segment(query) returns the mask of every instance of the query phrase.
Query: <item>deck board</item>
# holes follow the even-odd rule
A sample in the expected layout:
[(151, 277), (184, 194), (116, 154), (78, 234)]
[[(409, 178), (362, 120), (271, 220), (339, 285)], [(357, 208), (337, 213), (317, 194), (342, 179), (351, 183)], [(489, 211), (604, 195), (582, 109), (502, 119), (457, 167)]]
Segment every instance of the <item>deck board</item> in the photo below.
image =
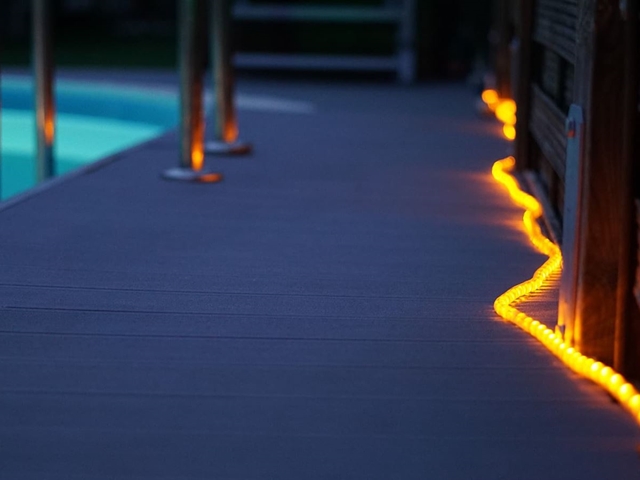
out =
[[(561, 368), (557, 361), (523, 332), (498, 320), (490, 308), (496, 295), (531, 274), (543, 260), (528, 244), (519, 226), (520, 213), (488, 176), (490, 164), (506, 152), (496, 126), (473, 115), (473, 96), (460, 86), (418, 87), (260, 84), (248, 82), (243, 89), (312, 101), (318, 106), (315, 114), (241, 111), (242, 132), (257, 148), (250, 159), (209, 159), (227, 177), (219, 186), (163, 182), (158, 174), (176, 162), (177, 145), (174, 133), (123, 154), (98, 170), (71, 179), (0, 212), (0, 477), (15, 479), (327, 479), (498, 479), (636, 478), (640, 462), (634, 449), (640, 437), (636, 425), (597, 388)], [(552, 290), (539, 298), (538, 309), (549, 317), (554, 299)]]

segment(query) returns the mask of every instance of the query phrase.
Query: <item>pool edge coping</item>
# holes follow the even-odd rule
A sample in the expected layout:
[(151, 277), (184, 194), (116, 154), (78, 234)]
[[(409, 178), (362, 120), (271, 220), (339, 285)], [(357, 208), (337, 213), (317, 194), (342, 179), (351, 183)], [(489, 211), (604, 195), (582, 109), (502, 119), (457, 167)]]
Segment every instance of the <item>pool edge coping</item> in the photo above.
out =
[(175, 132), (176, 127), (163, 132), (157, 136), (103, 158), (87, 164), (63, 174), (45, 180), (23, 192), (0, 202), (0, 213), (29, 200), (49, 190), (83, 175), (89, 174), (101, 169), (119, 160), (123, 160), (123, 157), (165, 137), (170, 135)]

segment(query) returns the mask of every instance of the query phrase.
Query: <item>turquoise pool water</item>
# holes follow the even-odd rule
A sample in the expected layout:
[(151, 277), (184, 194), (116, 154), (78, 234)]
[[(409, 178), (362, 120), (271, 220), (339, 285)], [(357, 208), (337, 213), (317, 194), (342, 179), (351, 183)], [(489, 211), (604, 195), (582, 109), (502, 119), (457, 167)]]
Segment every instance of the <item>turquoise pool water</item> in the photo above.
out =
[[(55, 150), (57, 174), (62, 174), (155, 137), (177, 124), (177, 96), (169, 92), (157, 91), (106, 84), (88, 84), (70, 81), (58, 81), (56, 87), (57, 118)], [(2, 77), (1, 156), (1, 198), (5, 199), (30, 188), (35, 185), (35, 120), (33, 112), (33, 84), (27, 77)]]

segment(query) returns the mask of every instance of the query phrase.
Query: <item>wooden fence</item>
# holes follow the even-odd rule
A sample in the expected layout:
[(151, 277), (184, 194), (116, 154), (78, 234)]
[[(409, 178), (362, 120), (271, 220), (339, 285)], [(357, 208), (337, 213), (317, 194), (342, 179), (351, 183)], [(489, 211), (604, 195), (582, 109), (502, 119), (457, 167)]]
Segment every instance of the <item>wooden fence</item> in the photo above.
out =
[(557, 225), (557, 238), (562, 244), (564, 268), (559, 309), (561, 320), (566, 325), (565, 337), (587, 355), (595, 357), (632, 377), (640, 378), (640, 316), (633, 292), (638, 262), (638, 232), (634, 199), (640, 197), (638, 174), (638, 90), (638, 0), (495, 0), (494, 53), (497, 87), (502, 96), (512, 95), (517, 104), (517, 135), (514, 147), (518, 168), (532, 182), (533, 188), (546, 205), (550, 225)]

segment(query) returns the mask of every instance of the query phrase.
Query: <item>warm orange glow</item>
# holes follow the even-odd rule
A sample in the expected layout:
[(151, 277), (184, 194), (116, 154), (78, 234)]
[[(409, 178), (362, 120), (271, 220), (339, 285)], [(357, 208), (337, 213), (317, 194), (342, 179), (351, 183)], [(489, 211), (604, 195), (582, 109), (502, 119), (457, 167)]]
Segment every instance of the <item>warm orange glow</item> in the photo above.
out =
[(222, 175), (218, 173), (206, 173), (208, 174), (204, 174), (199, 177), (198, 181), (204, 183), (214, 183), (218, 182), (222, 180)]
[(481, 97), (483, 101), (488, 107), (491, 111), (495, 111), (496, 106), (499, 101), (499, 97), (497, 91), (492, 89), (488, 89), (483, 91)]
[(516, 105), (514, 101), (509, 99), (504, 99), (506, 100), (501, 100), (495, 111), (495, 114), (498, 119), (505, 124), (510, 125), (516, 125)]
[(631, 386), (632, 390), (632, 394), (627, 403), (632, 412), (636, 414), (637, 415), (640, 411), (640, 394), (637, 393)]
[(233, 122), (227, 122), (224, 127), (224, 141), (227, 143), (233, 143), (238, 139), (239, 133), (238, 127), (235, 121)]
[(503, 127), (503, 133), (507, 139), (512, 140), (516, 139), (516, 130), (514, 126), (505, 124)]
[(542, 207), (535, 198), (521, 190), (517, 182), (510, 172), (515, 167), (515, 158), (509, 157), (495, 162), (491, 172), (497, 181), (506, 187), (513, 201), (525, 210), (523, 221), (530, 240), (537, 249), (550, 258), (534, 273), (533, 277), (511, 288), (497, 298), (494, 303), (494, 308), (497, 314), (518, 326), (536, 338), (567, 366), (575, 372), (598, 384), (619, 401), (619, 403), (633, 415), (635, 421), (640, 424), (640, 394), (623, 376), (610, 367), (580, 353), (577, 349), (566, 344), (559, 330), (554, 331), (517, 309), (513, 304), (527, 295), (540, 289), (549, 276), (562, 268), (562, 258), (560, 248), (542, 234), (538, 221), (543, 212)]
[(195, 148), (192, 151), (192, 166), (193, 170), (199, 171), (203, 168), (204, 160), (204, 153), (202, 148), (193, 147)]
[(496, 118), (503, 123), (503, 133), (506, 138), (510, 140), (514, 140), (516, 136), (515, 126), (517, 122), (517, 107), (514, 100), (505, 98), (501, 99), (496, 91), (491, 89), (483, 91), (481, 97), (489, 110), (495, 113)]
[(50, 145), (53, 144), (55, 131), (55, 125), (54, 121), (52, 117), (45, 119), (45, 127), (44, 129), (46, 143)]

